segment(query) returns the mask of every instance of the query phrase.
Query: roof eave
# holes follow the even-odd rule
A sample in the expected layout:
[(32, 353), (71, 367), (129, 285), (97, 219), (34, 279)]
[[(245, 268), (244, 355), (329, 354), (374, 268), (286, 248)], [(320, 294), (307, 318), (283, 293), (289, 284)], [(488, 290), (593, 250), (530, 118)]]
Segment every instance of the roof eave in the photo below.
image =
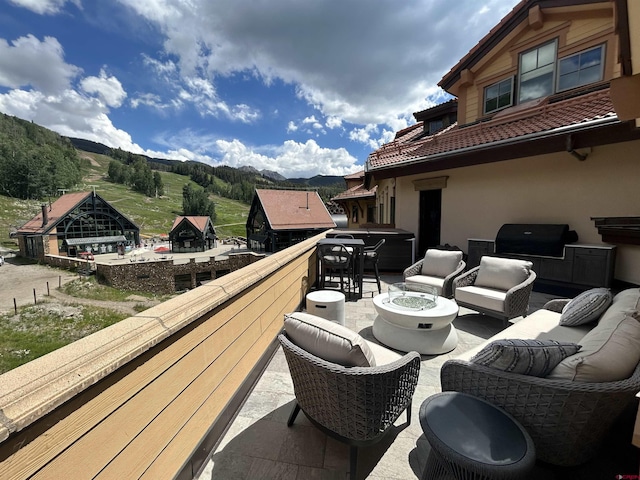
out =
[[(589, 122), (557, 128), (551, 131), (540, 132), (500, 141), (488, 143), (442, 153), (414, 158), (388, 165), (377, 167), (367, 165), (365, 181), (371, 182), (371, 178), (381, 179), (470, 166), (546, 154), (568, 151), (567, 139), (571, 137), (573, 149), (585, 148), (640, 139), (640, 129), (635, 128), (634, 122), (621, 122), (615, 117), (609, 117)], [(525, 143), (527, 148), (517, 149)]]

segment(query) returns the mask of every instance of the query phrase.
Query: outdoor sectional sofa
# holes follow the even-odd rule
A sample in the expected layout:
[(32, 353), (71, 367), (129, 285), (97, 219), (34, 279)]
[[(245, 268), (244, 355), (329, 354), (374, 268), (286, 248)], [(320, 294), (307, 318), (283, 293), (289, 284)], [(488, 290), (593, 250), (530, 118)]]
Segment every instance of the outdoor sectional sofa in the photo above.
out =
[[(488, 339), (482, 344), (444, 363), (441, 370), (442, 391), (459, 391), (482, 398), (506, 410), (524, 426), (534, 440), (538, 459), (555, 465), (570, 466), (585, 463), (597, 450), (612, 425), (625, 410), (635, 404), (635, 396), (640, 390), (640, 287), (622, 291), (612, 298), (610, 293), (604, 312), (588, 323), (572, 326), (560, 325), (560, 318), (567, 318), (569, 300), (553, 300), (537, 311)], [(580, 350), (567, 356), (544, 377), (529, 374), (513, 373), (515, 369), (489, 363), (496, 360), (505, 345), (520, 343), (524, 340), (558, 341), (562, 350), (573, 343), (581, 345)], [(589, 296), (586, 292), (575, 298), (571, 308), (579, 315), (589, 311), (588, 304), (576, 305), (579, 296), (583, 300)], [(513, 367), (514, 359), (523, 361), (526, 348), (506, 361)]]

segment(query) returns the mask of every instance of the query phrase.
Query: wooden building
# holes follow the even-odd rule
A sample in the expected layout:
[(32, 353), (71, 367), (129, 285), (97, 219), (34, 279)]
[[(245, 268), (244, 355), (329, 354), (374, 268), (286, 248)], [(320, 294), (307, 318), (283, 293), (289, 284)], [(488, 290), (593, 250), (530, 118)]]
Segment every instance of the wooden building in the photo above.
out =
[(361, 225), (377, 223), (376, 214), (376, 196), (377, 186), (375, 185), (370, 189), (366, 189), (364, 185), (364, 170), (344, 177), (347, 189), (334, 197), (331, 200), (341, 206), (347, 217), (347, 228), (359, 228)]
[(169, 235), (169, 240), (171, 244), (172, 252), (177, 253), (200, 252), (215, 248), (217, 238), (214, 226), (209, 216), (178, 216), (175, 220)]
[(326, 230), (337, 227), (335, 223), (317, 192), (290, 190), (278, 190), (256, 189), (246, 224), (248, 247), (255, 251), (275, 252), (291, 246)]

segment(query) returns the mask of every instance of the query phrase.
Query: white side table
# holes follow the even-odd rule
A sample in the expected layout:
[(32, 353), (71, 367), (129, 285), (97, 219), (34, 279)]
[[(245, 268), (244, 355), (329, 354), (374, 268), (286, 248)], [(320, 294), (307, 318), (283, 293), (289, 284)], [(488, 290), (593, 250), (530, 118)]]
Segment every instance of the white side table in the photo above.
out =
[(333, 321), (341, 325), (345, 325), (345, 296), (342, 292), (330, 290), (320, 290), (311, 292), (306, 295), (306, 307), (307, 313), (312, 314), (325, 319)]

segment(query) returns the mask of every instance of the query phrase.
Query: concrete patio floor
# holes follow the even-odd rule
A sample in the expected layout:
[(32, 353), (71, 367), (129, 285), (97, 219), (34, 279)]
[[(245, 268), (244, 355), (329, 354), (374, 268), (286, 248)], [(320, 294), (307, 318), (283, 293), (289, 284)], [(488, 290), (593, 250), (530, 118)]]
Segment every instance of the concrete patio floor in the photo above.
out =
[[(225, 479), (281, 479), (286, 480), (349, 479), (349, 447), (328, 437), (315, 428), (302, 413), (290, 429), (286, 423), (294, 402), (293, 387), (284, 355), (280, 347), (267, 368), (200, 473), (196, 480)], [(421, 478), (430, 448), (421, 430), (418, 415), (420, 405), (429, 396), (440, 391), (439, 371), (443, 362), (478, 344), (504, 328), (503, 321), (476, 314), (478, 313), (462, 308), (454, 323), (459, 335), (459, 345), (451, 353), (435, 356), (423, 355), (418, 385), (414, 396), (411, 423), (405, 427), (406, 415), (402, 414), (396, 423), (396, 429), (377, 445), (358, 450), (358, 477), (377, 480)], [(620, 475), (638, 475), (638, 451), (630, 444), (634, 418), (631, 411), (630, 418), (625, 420), (603, 450), (602, 454), (585, 465), (575, 468), (560, 468), (538, 463), (531, 477), (535, 479), (613, 479)], [(358, 332), (369, 340), (375, 341), (370, 330), (376, 315), (372, 300), (377, 291), (376, 284), (366, 280), (362, 300), (345, 302), (346, 326)], [(549, 300), (560, 295), (533, 292), (530, 304), (530, 312), (540, 308)], [(382, 292), (386, 291), (388, 283), (402, 281), (399, 275), (383, 275)]]

